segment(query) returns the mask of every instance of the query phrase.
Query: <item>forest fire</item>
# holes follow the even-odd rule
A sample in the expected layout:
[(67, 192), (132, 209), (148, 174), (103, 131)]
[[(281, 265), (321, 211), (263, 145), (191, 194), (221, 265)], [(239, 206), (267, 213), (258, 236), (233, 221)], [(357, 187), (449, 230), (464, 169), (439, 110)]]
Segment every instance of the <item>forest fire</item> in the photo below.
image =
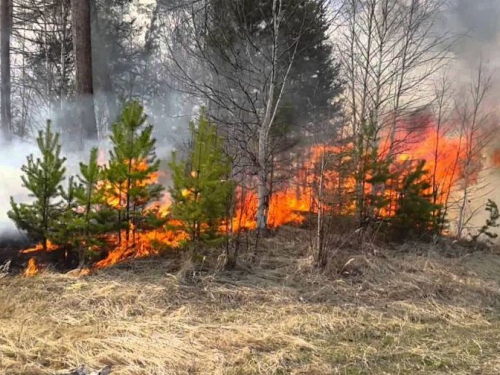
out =
[[(267, 216), (269, 229), (274, 229), (287, 224), (298, 225), (304, 222), (307, 214), (317, 214), (319, 209), (337, 215), (354, 215), (357, 211), (355, 196), (356, 182), (351, 163), (356, 160), (352, 142), (341, 146), (316, 144), (303, 151), (300, 164), (295, 175), (289, 182), (273, 192), (269, 201)], [(387, 158), (388, 148), (383, 146), (378, 157), (390, 161), (388, 182), (383, 185), (382, 193), (387, 203), (373, 213), (382, 217), (390, 217), (396, 214), (396, 203), (405, 178), (418, 161), (426, 161), (423, 170), (427, 173), (419, 178), (429, 180), (429, 186), (426, 191), (436, 204), (445, 204), (455, 183), (459, 180), (462, 172), (460, 161), (465, 145), (461, 138), (440, 134), (431, 123), (417, 131), (413, 130), (400, 133), (396, 143), (405, 146), (392, 151), (397, 157)], [(161, 224), (137, 227), (133, 218), (123, 223), (122, 230), (100, 235), (102, 246), (89, 247), (95, 253), (107, 254), (105, 258), (92, 264), (93, 269), (102, 269), (132, 258), (141, 258), (158, 255), (166, 251), (180, 248), (191, 239), (186, 223), (171, 217), (172, 197), (166, 192), (158, 201), (146, 204), (146, 200), (136, 199), (135, 205), (145, 205), (140, 214), (153, 216)], [(258, 198), (254, 190), (238, 186), (236, 190), (236, 202), (233, 217), (220, 225), (219, 232), (227, 234), (256, 229)], [(97, 186), (104, 193), (104, 202), (118, 214), (118, 220), (124, 220), (127, 207), (127, 180), (115, 182), (105, 181)], [(157, 186), (161, 172), (153, 169), (135, 186), (140, 187)], [(25, 276), (32, 276), (40, 270), (35, 258), (31, 258), (25, 272)], [(132, 173), (142, 174), (149, 170), (149, 164), (144, 160), (133, 165)], [(380, 188), (368, 179), (364, 181), (364, 192), (367, 197)], [(32, 254), (43, 251), (43, 246), (39, 244), (32, 248), (23, 250), (22, 254)], [(47, 252), (58, 250), (58, 245), (47, 241)], [(185, 189), (181, 191), (182, 198), (191, 199), (193, 193)], [(495, 163), (499, 160), (498, 153), (494, 153), (492, 158)], [(365, 163), (372, 163), (371, 156), (365, 156)], [(197, 178), (192, 172), (190, 177)]]
[(464, 152), (465, 142), (459, 137), (452, 137), (440, 134), (435, 128), (424, 129), (422, 134), (417, 134), (412, 137), (399, 157), (405, 161), (412, 160), (425, 160), (425, 170), (436, 180), (436, 184), (442, 189), (444, 194), (449, 193), (450, 187), (460, 178), (460, 157)]

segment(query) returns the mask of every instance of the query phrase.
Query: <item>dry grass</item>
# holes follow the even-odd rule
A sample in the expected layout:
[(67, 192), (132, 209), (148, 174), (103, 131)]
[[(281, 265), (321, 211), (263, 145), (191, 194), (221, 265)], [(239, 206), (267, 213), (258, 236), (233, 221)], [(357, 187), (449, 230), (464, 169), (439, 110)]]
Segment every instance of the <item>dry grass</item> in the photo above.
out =
[(46, 273), (30, 279), (8, 277), (0, 280), (0, 374), (53, 374), (83, 365), (94, 370), (113, 365), (113, 374), (401, 374), (500, 374), (500, 255), (477, 253), (460, 258), (400, 254), (353, 257), (350, 266), (362, 271), (362, 275), (345, 278), (316, 273), (296, 230), (289, 234), (285, 229), (280, 236), (266, 241), (266, 256), (259, 265), (248, 270), (190, 277), (189, 266), (173, 273), (173, 265), (167, 260), (145, 260), (83, 277)]

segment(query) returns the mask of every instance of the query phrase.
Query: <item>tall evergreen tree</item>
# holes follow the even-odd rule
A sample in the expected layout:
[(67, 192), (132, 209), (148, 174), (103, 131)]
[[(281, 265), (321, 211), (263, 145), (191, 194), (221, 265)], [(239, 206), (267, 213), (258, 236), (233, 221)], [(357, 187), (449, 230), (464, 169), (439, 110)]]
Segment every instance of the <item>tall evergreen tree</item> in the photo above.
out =
[(223, 151), (221, 138), (217, 135), (215, 126), (208, 121), (203, 110), (197, 124), (191, 121), (190, 126), (192, 138), (191, 148), (185, 160), (179, 160), (177, 154), (173, 153), (170, 165), (173, 176), (173, 185), (170, 191), (173, 202), (171, 211), (173, 218), (180, 220), (193, 241), (201, 240), (205, 241), (215, 239), (218, 235), (221, 224), (226, 217), (227, 207), (235, 184), (229, 179), (232, 164)]
[(75, 60), (76, 74), (77, 115), (82, 137), (81, 139), (97, 139), (98, 134), (95, 114), (92, 60), (91, 35), (91, 0), (71, 0), (72, 27), (73, 35), (73, 43)]
[(59, 134), (52, 132), (50, 121), (48, 121), (46, 130), (39, 132), (37, 143), (41, 156), (36, 158), (31, 154), (27, 159), (27, 164), (23, 165), (22, 170), (24, 174), (22, 178), (23, 186), (30, 191), (30, 196), (35, 199), (31, 204), (16, 203), (11, 196), (11, 202), (12, 210), (7, 214), (21, 230), (25, 230), (32, 239), (42, 241), (42, 249), (46, 253), (48, 241), (54, 233), (58, 217), (61, 212), (62, 201), (61, 196), (62, 183), (66, 171), (64, 164), (66, 159), (60, 156), (61, 148), (59, 141)]

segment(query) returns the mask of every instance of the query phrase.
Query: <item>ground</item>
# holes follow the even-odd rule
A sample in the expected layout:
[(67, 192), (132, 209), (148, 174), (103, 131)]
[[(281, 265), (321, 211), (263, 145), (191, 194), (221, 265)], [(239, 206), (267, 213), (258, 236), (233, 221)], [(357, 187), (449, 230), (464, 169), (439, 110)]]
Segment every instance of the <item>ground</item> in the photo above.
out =
[(85, 277), (45, 272), (32, 278), (6, 277), (0, 280), (0, 374), (50, 374), (63, 373), (82, 365), (94, 371), (111, 364), (113, 374), (141, 375), (188, 374), (500, 374), (500, 256), (493, 251), (474, 252), (458, 257), (446, 257), (435, 252), (432, 245), (409, 245), (338, 256), (337, 264), (318, 274), (308, 250), (307, 234), (285, 229), (264, 243), (266, 249), (257, 265), (241, 266), (237, 271), (192, 272), (200, 266), (173, 258), (141, 260), (101, 271)]

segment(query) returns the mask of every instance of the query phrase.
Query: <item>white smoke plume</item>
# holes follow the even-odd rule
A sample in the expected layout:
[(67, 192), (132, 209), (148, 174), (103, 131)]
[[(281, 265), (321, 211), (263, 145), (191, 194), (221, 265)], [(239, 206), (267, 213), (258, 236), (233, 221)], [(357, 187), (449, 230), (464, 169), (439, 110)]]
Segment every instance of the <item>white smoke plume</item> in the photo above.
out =
[(36, 155), (37, 151), (36, 146), (27, 142), (14, 141), (7, 144), (0, 142), (1, 146), (0, 155), (0, 237), (7, 235), (11, 236), (16, 234), (17, 230), (13, 222), (8, 218), (7, 213), (10, 208), (10, 199), (11, 195), (17, 201), (29, 201), (28, 192), (22, 188), (21, 175), (21, 166), (26, 162), (26, 155), (32, 153)]

